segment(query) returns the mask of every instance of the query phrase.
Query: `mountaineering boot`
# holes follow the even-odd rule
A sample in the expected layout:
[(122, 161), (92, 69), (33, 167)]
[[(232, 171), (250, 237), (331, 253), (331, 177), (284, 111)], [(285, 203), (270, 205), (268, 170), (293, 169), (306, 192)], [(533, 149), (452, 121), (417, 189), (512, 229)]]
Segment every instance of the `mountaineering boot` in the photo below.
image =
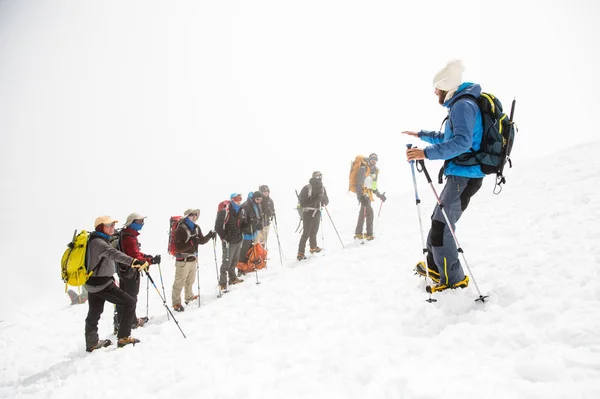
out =
[(178, 305), (173, 305), (173, 309), (178, 312), (182, 312), (186, 309), (180, 304), (176, 304)]
[(133, 327), (132, 325), (132, 329), (137, 329), (135, 328), (143, 327), (148, 321), (149, 320), (148, 317), (140, 317), (142, 318), (138, 318), (136, 323), (134, 323)]
[(94, 345), (90, 347), (86, 348), (87, 353), (88, 352), (91, 352), (97, 349), (98, 349), (112, 345), (112, 343), (110, 340), (106, 339), (104, 340), (100, 340)]
[(234, 280), (229, 281), (229, 285), (235, 285), (243, 282), (245, 280), (241, 279), (240, 279), (236, 277), (236, 278), (232, 279)]
[(198, 295), (194, 295), (192, 299), (188, 300), (185, 301), (185, 304), (188, 305), (188, 303), (193, 301), (197, 299), (198, 299)]
[(438, 284), (431, 286), (427, 286), (425, 290), (429, 293), (439, 292), (443, 291), (447, 289), (453, 289), (460, 288), (462, 289), (467, 287), (469, 283), (469, 277), (465, 275), (464, 279), (452, 285)]
[[(418, 262), (415, 268), (416, 273), (422, 276), (426, 276), (427, 274), (425, 267), (426, 267), (425, 262), (421, 261), (422, 262)], [(428, 268), (429, 273), (429, 277), (436, 283), (439, 283), (440, 279), (440, 276), (438, 272), (430, 268)]]
[(322, 250), (322, 248), (318, 247), (314, 247), (316, 248), (310, 248), (310, 253), (312, 254), (316, 253), (320, 253)]
[(126, 337), (118, 340), (117, 346), (120, 348), (121, 348), (127, 345), (131, 344), (135, 346), (135, 344), (140, 342), (140, 340), (132, 337)]
[(367, 241), (371, 241), (375, 239), (376, 238), (372, 235), (366, 235), (365, 238)]
[(354, 239), (363, 239), (365, 238), (365, 234), (361, 234), (363, 233), (359, 234), (355, 234), (354, 236)]
[(305, 255), (303, 254), (305, 253), (298, 253), (297, 256), (297, 260), (299, 261), (307, 259)]

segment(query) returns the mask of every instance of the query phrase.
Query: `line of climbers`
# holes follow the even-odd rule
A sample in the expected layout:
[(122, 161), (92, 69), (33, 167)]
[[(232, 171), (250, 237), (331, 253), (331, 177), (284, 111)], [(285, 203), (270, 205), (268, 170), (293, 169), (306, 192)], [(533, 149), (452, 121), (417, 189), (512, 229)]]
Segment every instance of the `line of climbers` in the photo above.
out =
[[(430, 145), (424, 148), (409, 147), (406, 153), (408, 162), (442, 159), (446, 161), (441, 171), (448, 178), (431, 218), (431, 225), (423, 252), (427, 258), (416, 266), (417, 273), (430, 277), (437, 283), (429, 292), (468, 286), (469, 278), (463, 271), (454, 234), (455, 225), (481, 186), (484, 175), (496, 173), (496, 187), (505, 182), (502, 171), (509, 157), (514, 137), (513, 115), (514, 103), (509, 119), (502, 111), (501, 103), (492, 95), (482, 92), (479, 85), (461, 81), (464, 68), (461, 61), (451, 61), (434, 76), (435, 93), (440, 104), (447, 108), (449, 113), (443, 131), (405, 131), (401, 133), (427, 141)], [(94, 230), (88, 237), (85, 231), (74, 237), (63, 257), (62, 268), (64, 282), (78, 287), (84, 281), (89, 307), (85, 328), (86, 350), (91, 351), (110, 344), (110, 340), (98, 340), (97, 325), (106, 300), (117, 306), (115, 329), (119, 346), (140, 342), (130, 336), (131, 329), (143, 326), (148, 318), (138, 318), (135, 309), (139, 292), (140, 272), (148, 269), (150, 264), (160, 264), (160, 255), (152, 256), (141, 253), (138, 239), (145, 217), (135, 213), (128, 216), (116, 247), (110, 244), (117, 221), (107, 216), (97, 217)], [(198, 267), (198, 247), (219, 235), (222, 245), (222, 260), (219, 275), (220, 289), (243, 282), (239, 275), (265, 267), (267, 252), (263, 247), (267, 242), (270, 223), (274, 220), (277, 227), (274, 204), (268, 186), (260, 186), (259, 191), (250, 193), (244, 204), (240, 193), (231, 194), (230, 199), (219, 204), (214, 230), (204, 235), (196, 223), (200, 215), (200, 209), (187, 209), (182, 217), (172, 217), (168, 252), (175, 256), (175, 277), (171, 298), (174, 311), (184, 311), (180, 296), (183, 289), (185, 305), (200, 298), (192, 290)], [(360, 207), (354, 238), (373, 240), (373, 194), (385, 203), (387, 197), (377, 189), (378, 155), (372, 152), (368, 157), (357, 156), (351, 164), (349, 190), (356, 194)], [(323, 183), (323, 174), (316, 170), (297, 196), (299, 213), (303, 229), (298, 248), (297, 261), (304, 260), (307, 240), (312, 254), (323, 250), (317, 246), (317, 234), (322, 220), (321, 209), (329, 204), (329, 197)], [(85, 267), (72, 270), (68, 264), (72, 256), (76, 256)], [(85, 301), (85, 297), (70, 292), (72, 300)], [(116, 285), (113, 275), (117, 269), (121, 287)], [(418, 206), (419, 201), (413, 169), (413, 178)]]

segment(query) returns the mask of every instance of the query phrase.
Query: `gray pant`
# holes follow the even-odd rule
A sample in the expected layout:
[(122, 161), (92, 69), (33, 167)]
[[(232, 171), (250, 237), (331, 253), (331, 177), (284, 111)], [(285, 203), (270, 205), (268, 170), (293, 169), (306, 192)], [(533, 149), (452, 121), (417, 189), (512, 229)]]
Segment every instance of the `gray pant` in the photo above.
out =
[[(458, 256), (457, 246), (450, 230), (447, 225), (440, 207), (436, 205), (432, 217), (432, 225), (427, 238), (427, 247), (429, 252), (428, 261), (428, 267), (439, 272), (441, 284), (452, 285), (464, 279), (465, 275)], [(472, 196), (481, 188), (483, 178), (470, 178), (454, 176), (448, 176), (444, 187), (441, 193), (440, 198), (452, 228), (456, 232), (455, 225), (466, 209)]]
[(366, 204), (361, 202), (361, 206), (355, 231), (355, 235), (362, 234), (363, 230), (363, 226), (366, 218), (366, 236), (373, 236), (373, 226), (374, 214), (372, 206), (370, 200)]
[(220, 273), (219, 284), (224, 285), (227, 283), (227, 272), (229, 275), (229, 282), (233, 281), (237, 277), (236, 272), (236, 267), (240, 256), (243, 240), (235, 244), (230, 244), (225, 241), (222, 241), (222, 263), (220, 269)]

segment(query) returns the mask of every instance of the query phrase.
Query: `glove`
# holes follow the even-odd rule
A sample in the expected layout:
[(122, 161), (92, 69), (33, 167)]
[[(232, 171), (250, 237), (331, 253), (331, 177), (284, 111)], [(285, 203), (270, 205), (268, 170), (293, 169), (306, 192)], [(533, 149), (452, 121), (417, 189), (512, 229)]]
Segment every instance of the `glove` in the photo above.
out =
[(132, 263), (131, 267), (140, 270), (147, 270), (149, 265), (147, 261), (143, 260), (134, 259), (134, 260)]
[(264, 227), (262, 222), (259, 222), (257, 225), (257, 230), (259, 231), (263, 229), (263, 227)]
[(387, 198), (386, 197), (384, 192), (383, 194), (379, 195), (380, 200), (383, 202), (385, 202)]
[(161, 255), (157, 255), (152, 258), (152, 264), (160, 264), (161, 262)]
[(210, 231), (209, 232), (206, 237), (208, 237), (210, 239), (214, 239), (216, 236), (216, 232), (212, 230)]

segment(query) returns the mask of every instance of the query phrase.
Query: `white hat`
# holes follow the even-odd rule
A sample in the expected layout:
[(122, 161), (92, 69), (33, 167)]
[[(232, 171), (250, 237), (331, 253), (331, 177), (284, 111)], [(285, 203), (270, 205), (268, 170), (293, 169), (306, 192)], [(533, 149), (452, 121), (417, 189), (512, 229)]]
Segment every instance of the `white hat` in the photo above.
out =
[(119, 221), (114, 219), (113, 219), (109, 216), (100, 216), (96, 218), (94, 224), (94, 228), (98, 227), (98, 225), (103, 224), (107, 224), (107, 225), (111, 224), (116, 223)]
[(433, 83), (434, 87), (440, 90), (445, 91), (449, 91), (454, 90), (458, 88), (462, 82), (462, 74), (465, 69), (463, 62), (460, 60), (454, 60), (447, 63), (447, 65), (436, 74), (433, 79)]
[(135, 220), (141, 219), (145, 219), (146, 217), (147, 216), (143, 216), (137, 213), (131, 213), (127, 218), (124, 226), (126, 227), (130, 226), (133, 222)]
[(184, 217), (187, 217), (189, 214), (194, 213), (199, 216), (200, 214), (200, 209), (187, 209), (184, 213)]

